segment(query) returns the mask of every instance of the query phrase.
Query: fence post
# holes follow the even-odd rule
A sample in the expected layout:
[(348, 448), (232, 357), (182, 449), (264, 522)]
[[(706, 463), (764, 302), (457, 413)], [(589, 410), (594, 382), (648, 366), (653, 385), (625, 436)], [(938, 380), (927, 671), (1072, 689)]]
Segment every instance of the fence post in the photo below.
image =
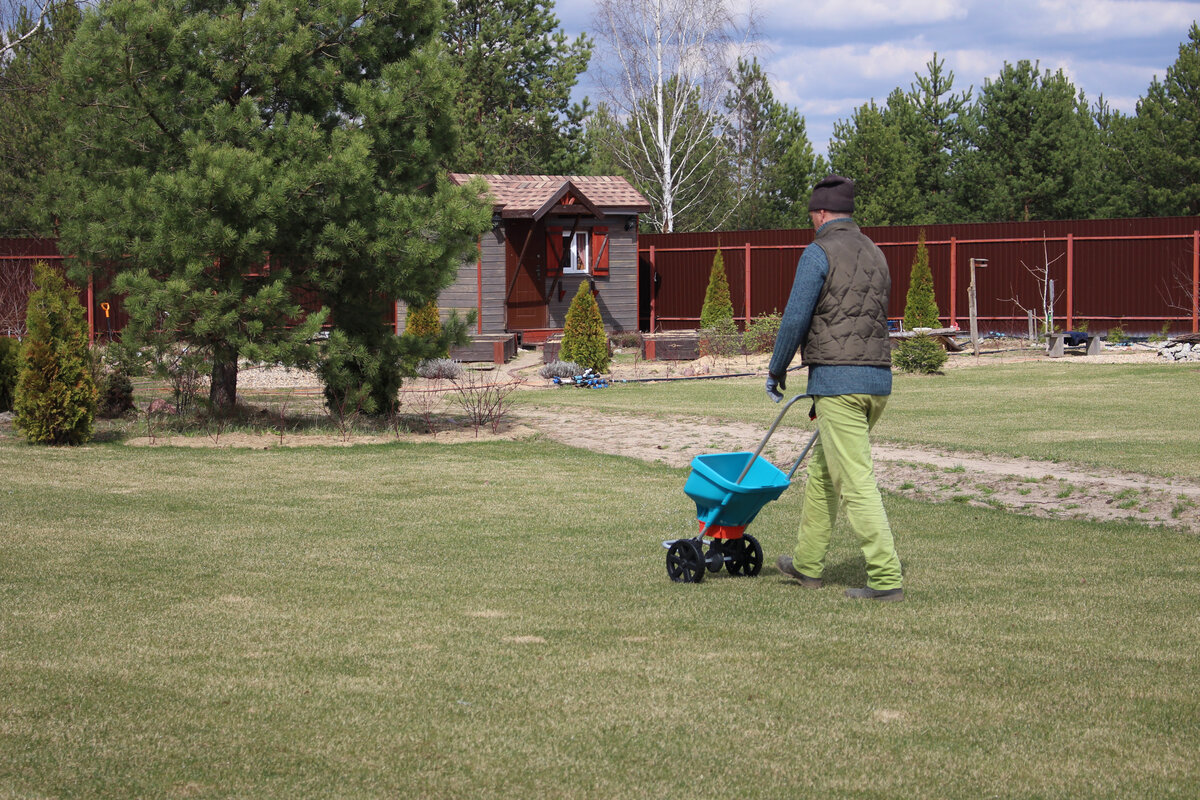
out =
[(745, 323), (748, 330), (751, 323), (752, 315), (751, 292), (751, 244), (747, 241), (744, 247), (744, 273), (745, 295)]
[(956, 237), (952, 236), (950, 240), (950, 323), (952, 327), (957, 326), (957, 289), (956, 266), (956, 258), (957, 244)]
[(1066, 269), (1067, 273), (1066, 308), (1066, 326), (1067, 330), (1074, 330), (1073, 307), (1073, 241), (1074, 237), (1073, 233), (1068, 233), (1066, 246), (1067, 248), (1067, 260)]
[(94, 346), (95, 342), (95, 331), (94, 310), (95, 304), (94, 281), (93, 275), (89, 273), (87, 289), (88, 306), (87, 310), (88, 338), (89, 346)]
[(655, 261), (655, 245), (649, 246), (649, 258), (651, 270), (650, 283), (650, 311), (649, 332), (653, 334), (656, 330), (656, 281), (657, 275)]
[(1200, 301), (1200, 265), (1200, 230), (1193, 230), (1193, 264), (1192, 287), (1192, 333), (1200, 332)]

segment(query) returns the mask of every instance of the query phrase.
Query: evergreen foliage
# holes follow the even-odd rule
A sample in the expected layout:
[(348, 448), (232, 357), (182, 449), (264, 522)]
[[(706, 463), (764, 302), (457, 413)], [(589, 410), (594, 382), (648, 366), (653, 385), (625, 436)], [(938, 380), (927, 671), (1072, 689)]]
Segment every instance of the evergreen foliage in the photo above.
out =
[(448, 161), (453, 171), (507, 174), (582, 174), (584, 154), (582, 128), (587, 112), (587, 100), (573, 105), (570, 94), (587, 67), (592, 53), (592, 42), (583, 34), (570, 41), (559, 28), (552, 0), (456, 0), (447, 4), (447, 22), (442, 36), (450, 59), (463, 74), (457, 82), (454, 109), (463, 134)]
[(969, 116), (970, 157), (964, 160), (958, 200), (970, 218), (993, 221), (1019, 221), (1088, 218), (1096, 214), (1097, 198), (1102, 189), (1098, 169), (1101, 162), (1100, 135), (1085, 98), (1062, 71), (1040, 71), (1038, 64), (1023, 60), (1014, 65), (1006, 63), (995, 81), (986, 81)]
[(121, 370), (109, 370), (99, 381), (99, 392), (97, 413), (100, 418), (117, 418), (135, 408), (132, 382), (128, 374)]
[(1136, 116), (1122, 126), (1116, 144), (1119, 150), (1116, 165), (1129, 165), (1121, 174), (1128, 189), (1133, 211), (1152, 216), (1200, 215), (1200, 23), (1193, 22), (1188, 34), (1188, 40), (1180, 45), (1178, 57), (1161, 82), (1155, 78), (1137, 107)]
[(701, 310), (700, 321), (701, 328), (714, 328), (719, 326), (722, 322), (727, 320), (732, 322), (734, 318), (734, 311), (727, 277), (724, 267), (723, 254), (718, 247), (713, 260), (705, 297)]
[(0, 336), (0, 413), (13, 410), (15, 392), (21, 363), (20, 358), (21, 344), (17, 339)]
[[(79, 24), (82, 2), (5, 3), (13, 17), (0, 13), (0, 18), (13, 21), (3, 40), (15, 43), (10, 51), (0, 56), (0, 142), (0, 235), (21, 236), (53, 236), (54, 216), (48, 212), (47, 200), (54, 197), (52, 174), (56, 155), (66, 148), (61, 121), (56, 112), (53, 88), (60, 74), (63, 53)], [(46, 14), (43, 27), (34, 34), (37, 21), (29, 12), (43, 8)]]
[(903, 340), (893, 352), (892, 357), (894, 367), (904, 372), (926, 374), (938, 374), (948, 358), (947, 354), (941, 345), (932, 337), (925, 334), (921, 334)]
[(812, 185), (828, 171), (824, 159), (816, 155), (808, 138), (804, 118), (775, 98), (766, 75), (756, 58), (750, 61), (739, 59), (725, 103), (729, 121), (726, 134), (732, 163), (731, 188), (736, 205), (726, 226), (733, 229), (773, 229), (803, 227), (809, 225), (805, 202)]
[(923, 228), (919, 233), (916, 251), (910, 274), (910, 280), (903, 317), (905, 329), (912, 330), (918, 327), (940, 328), (940, 313), (936, 299)]
[(31, 443), (79, 445), (90, 440), (97, 402), (97, 391), (92, 377), (85, 314), (74, 290), (57, 271), (42, 261), (35, 264), (35, 290), (30, 297), (27, 309), (28, 336), (22, 347), (23, 359), (15, 394), (16, 423)]
[(829, 151), (831, 169), (836, 173), (853, 179), (856, 185), (855, 218), (861, 225), (895, 225), (910, 221), (920, 210), (919, 196), (916, 182), (917, 168), (915, 153), (905, 146), (896, 117), (900, 113), (911, 114), (911, 110), (898, 88), (889, 99), (889, 106), (879, 107), (873, 100), (856, 110), (851, 120), (835, 124)]
[(424, 305), (416, 307), (410, 307), (407, 312), (405, 332), (415, 336), (437, 336), (441, 330), (438, 305), (436, 299)]
[(589, 368), (602, 373), (608, 369), (610, 361), (607, 334), (605, 330), (601, 313), (588, 281), (584, 280), (580, 284), (567, 312), (559, 355), (562, 361), (573, 362), (584, 368)]
[[(363, 368), (355, 383), (373, 387), (376, 409), (386, 411), (411, 345), (401, 344), (382, 322), (394, 314), (393, 300), (423, 305), (452, 281), (459, 263), (491, 221), (481, 186), (455, 187), (446, 176), (446, 159), (458, 142), (452, 109), (460, 78), (441, 41), (444, 5), (438, 0), (385, 0), (365, 5), (327, 0), (298, 4), (198, 5), (187, 0), (113, 0), (88, 7), (63, 60), (60, 113), (73, 147), (65, 149), (57, 212), (62, 221), (61, 248), (79, 256), (78, 277), (92, 264), (111, 264), (133, 321), (125, 336), (148, 337), (157, 329), (173, 335), (179, 347), (206, 353), (211, 364), (210, 402), (219, 409), (235, 404), (239, 359), (296, 365), (318, 356), (311, 340), (327, 314), (305, 313), (295, 301), (297, 290), (308, 289), (349, 341), (326, 350), (340, 360), (326, 375)], [(363, 347), (363, 358), (345, 357)]]

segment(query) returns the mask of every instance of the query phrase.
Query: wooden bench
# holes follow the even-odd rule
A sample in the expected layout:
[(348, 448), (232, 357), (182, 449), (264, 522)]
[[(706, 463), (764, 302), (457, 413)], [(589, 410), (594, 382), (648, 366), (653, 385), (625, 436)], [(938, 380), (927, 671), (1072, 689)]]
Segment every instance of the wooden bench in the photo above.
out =
[(1064, 348), (1069, 344), (1075, 346), (1082, 342), (1086, 342), (1085, 355), (1096, 355), (1102, 352), (1103, 346), (1100, 334), (1077, 331), (1067, 331), (1065, 332), (1055, 332), (1048, 334), (1047, 351), (1049, 357), (1054, 358), (1064, 357), (1065, 352)]

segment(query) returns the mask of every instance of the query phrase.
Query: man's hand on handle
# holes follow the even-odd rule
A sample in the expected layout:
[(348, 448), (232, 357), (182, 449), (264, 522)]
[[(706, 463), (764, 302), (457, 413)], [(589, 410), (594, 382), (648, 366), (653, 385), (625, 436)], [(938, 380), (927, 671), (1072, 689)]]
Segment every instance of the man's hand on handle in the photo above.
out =
[(767, 395), (772, 401), (776, 403), (780, 402), (783, 398), (782, 390), (786, 389), (786, 377), (776, 378), (769, 374), (765, 386)]

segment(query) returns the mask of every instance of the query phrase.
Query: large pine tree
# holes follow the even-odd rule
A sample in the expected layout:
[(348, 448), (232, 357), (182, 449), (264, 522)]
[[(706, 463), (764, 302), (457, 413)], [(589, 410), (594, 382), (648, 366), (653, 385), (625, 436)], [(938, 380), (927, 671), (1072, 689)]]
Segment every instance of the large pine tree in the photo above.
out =
[(1116, 162), (1127, 167), (1129, 195), (1136, 210), (1147, 215), (1200, 215), (1200, 24), (1193, 23), (1186, 42), (1180, 44), (1178, 57), (1162, 81), (1155, 78), (1137, 108), (1135, 117), (1117, 131), (1116, 140), (1121, 153)]
[(299, 285), (316, 291), (340, 331), (375, 355), (361, 377), (383, 408), (397, 385), (403, 347), (386, 327), (392, 297), (423, 305), (451, 281), (460, 259), (490, 219), (477, 187), (453, 187), (444, 178), (444, 159), (455, 147), (452, 106), (459, 74), (447, 62), (439, 35), (443, 5), (436, 0), (384, 0), (378, 3), (189, 2), (185, 0), (104, 0), (87, 11), (63, 63), (62, 116), (73, 147), (66, 152), (59, 212), (63, 248), (88, 265), (106, 264), (120, 272), (117, 285), (143, 327), (156, 323), (136, 307), (156, 308), (157, 323), (174, 331), (182, 345), (209, 352), (213, 363), (210, 400), (221, 408), (235, 403), (238, 358), (291, 362), (310, 356), (308, 343), (321, 315), (302, 317), (292, 296)]
[(459, 145), (450, 158), (452, 169), (465, 172), (527, 174), (577, 174), (580, 170), (584, 156), (582, 129), (587, 101), (572, 103), (570, 94), (590, 61), (592, 44), (583, 34), (570, 41), (560, 29), (551, 0), (450, 0), (444, 39), (451, 59), (463, 72), (455, 90), (455, 111), (463, 132)]

